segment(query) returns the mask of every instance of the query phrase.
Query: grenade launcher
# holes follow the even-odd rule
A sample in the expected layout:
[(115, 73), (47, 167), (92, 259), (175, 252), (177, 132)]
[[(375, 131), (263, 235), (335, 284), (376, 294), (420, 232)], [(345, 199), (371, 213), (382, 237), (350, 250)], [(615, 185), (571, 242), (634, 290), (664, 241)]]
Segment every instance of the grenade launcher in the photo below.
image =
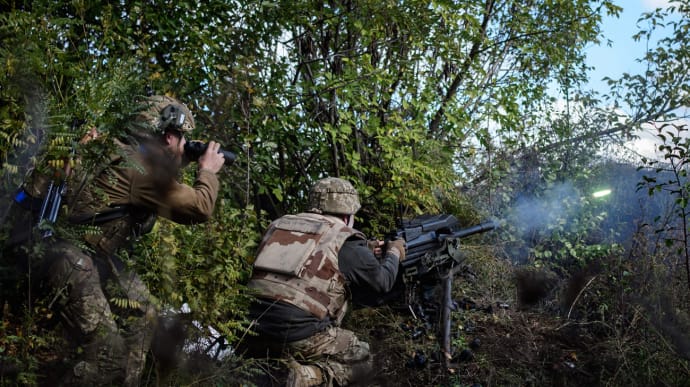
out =
[[(438, 323), (444, 362), (450, 359), (451, 349), (450, 331), (451, 325), (451, 312), (453, 308), (452, 291), (453, 278), (464, 258), (461, 248), (460, 239), (495, 229), (497, 225), (491, 220), (466, 228), (461, 228), (459, 222), (455, 216), (448, 214), (424, 215), (403, 222), (396, 231), (390, 234), (388, 239), (403, 238), (406, 242), (406, 258), (400, 264), (398, 278), (392, 291), (380, 300), (379, 305), (394, 300), (399, 300), (403, 294), (408, 309), (416, 319), (427, 319), (431, 317)], [(441, 303), (429, 296), (429, 291), (442, 286)]]
[(460, 249), (460, 239), (476, 234), (485, 232), (495, 229), (496, 225), (493, 221), (488, 221), (466, 228), (461, 228), (456, 217), (448, 214), (439, 215), (423, 215), (403, 222), (400, 228), (390, 235), (390, 239), (396, 239), (403, 238), (406, 242), (407, 251), (405, 260), (401, 262), (402, 279), (407, 284), (429, 279), (437, 280), (444, 276), (448, 270), (461, 263), (463, 259)]

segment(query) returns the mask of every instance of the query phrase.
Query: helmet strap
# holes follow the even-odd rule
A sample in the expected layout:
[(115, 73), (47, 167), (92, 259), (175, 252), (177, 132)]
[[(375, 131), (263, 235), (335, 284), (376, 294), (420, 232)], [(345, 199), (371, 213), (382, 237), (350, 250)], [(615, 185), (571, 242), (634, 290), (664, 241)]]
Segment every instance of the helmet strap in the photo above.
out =
[(346, 223), (348, 227), (352, 228), (354, 225), (354, 215), (346, 215)]

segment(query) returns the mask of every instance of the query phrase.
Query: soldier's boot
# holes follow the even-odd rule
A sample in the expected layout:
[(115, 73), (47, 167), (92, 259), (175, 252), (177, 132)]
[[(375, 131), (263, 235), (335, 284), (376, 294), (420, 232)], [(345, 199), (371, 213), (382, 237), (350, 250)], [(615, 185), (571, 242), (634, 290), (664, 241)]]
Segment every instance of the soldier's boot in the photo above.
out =
[(322, 385), (325, 381), (323, 373), (319, 367), (312, 365), (302, 365), (296, 362), (290, 362), (289, 368), (290, 368), (287, 380), (286, 387), (310, 387)]

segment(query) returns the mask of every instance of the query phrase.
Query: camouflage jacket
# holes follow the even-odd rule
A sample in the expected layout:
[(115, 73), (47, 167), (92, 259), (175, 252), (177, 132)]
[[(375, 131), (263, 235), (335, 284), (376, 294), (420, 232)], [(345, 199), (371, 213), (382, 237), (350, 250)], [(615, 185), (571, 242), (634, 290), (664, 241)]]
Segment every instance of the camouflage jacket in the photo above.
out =
[(70, 209), (69, 218), (73, 223), (94, 225), (101, 230), (97, 233), (91, 233), (85, 236), (86, 242), (102, 253), (111, 254), (128, 245), (132, 238), (140, 235), (152, 226), (157, 216), (161, 216), (180, 224), (189, 224), (205, 222), (210, 218), (213, 212), (219, 189), (219, 183), (216, 175), (210, 171), (200, 170), (192, 186), (179, 183), (176, 178), (179, 171), (174, 161), (155, 145), (131, 145), (117, 142), (122, 154), (111, 157), (111, 162), (107, 167), (82, 186), (69, 185), (68, 200)]

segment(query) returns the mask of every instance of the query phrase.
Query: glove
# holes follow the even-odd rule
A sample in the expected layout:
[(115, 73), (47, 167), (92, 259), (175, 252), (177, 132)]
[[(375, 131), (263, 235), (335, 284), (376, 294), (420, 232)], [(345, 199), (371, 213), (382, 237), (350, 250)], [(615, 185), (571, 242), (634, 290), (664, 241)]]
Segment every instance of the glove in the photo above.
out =
[[(398, 255), (400, 261), (403, 261), (405, 259), (406, 251), (405, 244), (405, 240), (403, 239), (395, 239), (397, 240), (392, 240), (387, 242), (386, 249), (386, 251)], [(397, 254), (394, 252), (397, 251)]]

